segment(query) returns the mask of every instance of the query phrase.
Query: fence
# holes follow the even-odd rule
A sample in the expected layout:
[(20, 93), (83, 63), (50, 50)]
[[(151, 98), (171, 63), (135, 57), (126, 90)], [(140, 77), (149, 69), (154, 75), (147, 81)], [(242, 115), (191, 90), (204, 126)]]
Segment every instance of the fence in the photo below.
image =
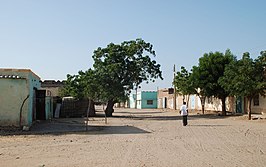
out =
[(72, 117), (85, 117), (87, 112), (88, 104), (88, 99), (76, 100), (72, 98), (63, 98), (61, 107), (60, 112), (60, 117), (67, 118)]

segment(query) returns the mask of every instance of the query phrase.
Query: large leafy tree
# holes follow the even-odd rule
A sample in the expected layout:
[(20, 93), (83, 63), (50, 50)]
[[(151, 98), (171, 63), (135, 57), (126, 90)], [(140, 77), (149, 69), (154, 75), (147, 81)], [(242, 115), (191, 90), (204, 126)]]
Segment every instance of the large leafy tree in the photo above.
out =
[(93, 66), (96, 72), (98, 78), (101, 82), (98, 83), (101, 90), (100, 98), (108, 102), (105, 112), (107, 116), (112, 116), (114, 103), (120, 99), (124, 99), (128, 94), (129, 90), (133, 89), (139, 86), (142, 82), (147, 81), (145, 82), (153, 81), (158, 78), (162, 79), (162, 73), (160, 69), (160, 64), (157, 64), (155, 60), (152, 60), (150, 56), (155, 56), (155, 52), (153, 48), (152, 44), (148, 43), (141, 39), (137, 39), (130, 41), (126, 41), (120, 44), (115, 44), (111, 43), (105, 48), (99, 48), (94, 51), (93, 58), (95, 62)]
[(248, 99), (248, 116), (250, 120), (251, 118), (251, 102), (254, 97), (254, 96), (259, 94), (265, 96), (266, 85), (265, 74), (265, 66), (266, 68), (265, 59), (266, 55), (265, 52), (261, 52), (261, 56), (259, 56), (255, 61), (251, 58), (249, 53), (248, 52), (243, 54), (242, 59), (234, 61), (231, 62), (225, 69), (224, 75), (221, 79), (220, 77), (219, 83), (223, 86), (223, 88), (230, 92), (231, 95), (233, 95), (245, 97)]
[(215, 52), (205, 53), (199, 60), (199, 62), (198, 67), (193, 67), (193, 75), (194, 85), (196, 89), (198, 89), (199, 93), (197, 94), (201, 94), (203, 100), (201, 101), (205, 103), (205, 96), (209, 97), (213, 96), (219, 98), (222, 102), (222, 115), (226, 115), (226, 104), (225, 106), (226, 97), (229, 96), (229, 91), (225, 90), (218, 82), (219, 78), (223, 76), (225, 68), (230, 62), (234, 60), (234, 57), (229, 49), (224, 54), (220, 52)]

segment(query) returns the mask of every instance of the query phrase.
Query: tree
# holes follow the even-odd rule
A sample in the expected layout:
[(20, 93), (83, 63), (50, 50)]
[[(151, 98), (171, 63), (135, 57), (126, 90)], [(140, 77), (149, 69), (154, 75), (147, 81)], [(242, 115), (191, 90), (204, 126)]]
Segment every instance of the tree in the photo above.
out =
[(223, 86), (223, 88), (230, 92), (231, 95), (246, 97), (248, 101), (248, 118), (250, 121), (251, 117), (251, 103), (254, 96), (259, 94), (263, 96), (265, 96), (266, 85), (265, 74), (265, 59), (266, 55), (265, 52), (261, 52), (261, 56), (256, 59), (255, 62), (251, 57), (250, 59), (250, 55), (247, 51), (245, 54), (244, 52), (242, 59), (234, 61), (231, 62), (225, 69), (224, 75), (221, 79), (220, 77), (219, 83)]
[(201, 101), (202, 110), (202, 114), (204, 114), (205, 108), (205, 101), (207, 94), (206, 96), (205, 84), (206, 86), (206, 81), (202, 78), (201, 71), (200, 71), (198, 66), (193, 66), (192, 71), (191, 78), (190, 76), (190, 81), (195, 92), (200, 99)]
[(59, 93), (61, 97), (65, 97), (70, 96), (77, 98), (79, 98), (83, 97), (82, 93), (82, 89), (78, 84), (76, 81), (76, 79), (77, 75), (73, 75), (67, 74), (67, 79), (64, 83), (64, 87), (60, 90), (60, 93)]
[(181, 70), (177, 72), (175, 77), (174, 80), (174, 85), (176, 89), (177, 92), (183, 95), (183, 102), (185, 101), (185, 97), (187, 94), (187, 106), (189, 101), (189, 96), (192, 94), (196, 94), (196, 92), (192, 84), (191, 79), (191, 73), (188, 72), (185, 67), (181, 66)]
[(67, 79), (61, 93), (61, 96), (71, 96), (77, 99), (81, 99), (85, 98), (89, 100), (88, 112), (89, 110), (88, 116), (95, 116), (95, 111), (94, 102), (96, 99), (98, 95), (97, 93), (98, 87), (95, 74), (93, 70), (91, 69), (88, 70), (84, 72), (83, 71), (79, 71), (77, 75), (72, 75), (68, 74), (67, 77)]
[(105, 111), (107, 116), (112, 116), (113, 111), (113, 106), (120, 98), (124, 99), (128, 96), (128, 92), (133, 89), (139, 86), (142, 82), (146, 81), (147, 83), (150, 81), (154, 82), (155, 79), (159, 78), (163, 79), (162, 77), (162, 73), (160, 69), (160, 64), (157, 64), (156, 61), (151, 59), (150, 56), (155, 56), (155, 52), (152, 45), (148, 43), (141, 39), (138, 39), (130, 41), (126, 41), (120, 44), (115, 44), (111, 43), (105, 48), (99, 48), (95, 50), (93, 56), (94, 62), (93, 66), (96, 72), (97, 76), (100, 80), (101, 93), (100, 97), (108, 102), (107, 107)]
[[(230, 50), (226, 50), (225, 54), (224, 54), (220, 52), (214, 52), (206, 53), (199, 59), (199, 63), (198, 67), (194, 67), (193, 69), (194, 75), (193, 74), (194, 85), (196, 89), (200, 88), (199, 89), (200, 92), (197, 94), (201, 94), (202, 99), (201, 97), (203, 103), (205, 103), (205, 98), (207, 97), (211, 97), (213, 96), (219, 98), (222, 102), (222, 115), (226, 115), (226, 104), (225, 106), (226, 97), (229, 96), (229, 91), (225, 90), (218, 82), (219, 78), (223, 76), (225, 68), (230, 62), (234, 60), (234, 56), (232, 54)], [(204, 111), (204, 107), (203, 105), (203, 109)]]

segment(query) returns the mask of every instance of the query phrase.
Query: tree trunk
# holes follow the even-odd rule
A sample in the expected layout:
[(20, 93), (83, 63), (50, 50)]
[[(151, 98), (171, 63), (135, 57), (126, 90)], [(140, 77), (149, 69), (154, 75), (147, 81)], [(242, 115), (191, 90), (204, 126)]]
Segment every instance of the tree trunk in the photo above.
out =
[(107, 117), (112, 117), (112, 113), (114, 112), (113, 105), (114, 107), (114, 101), (113, 100), (109, 100), (107, 104), (107, 106), (105, 110), (105, 113)]
[(135, 101), (135, 109), (137, 109), (137, 88), (136, 86), (136, 90)]
[(226, 105), (225, 100), (226, 102), (226, 97), (222, 97), (224, 98), (221, 98), (222, 104), (222, 116), (226, 116)]
[(187, 95), (186, 102), (188, 108), (189, 104), (190, 95)]
[(95, 110), (95, 105), (93, 100), (89, 100), (89, 103), (92, 103), (87, 107), (89, 107), (89, 111), (88, 116), (95, 116), (96, 115)]
[(205, 96), (201, 96), (200, 98), (202, 107), (202, 114), (204, 114), (205, 108), (204, 109), (205, 103), (205, 99), (206, 97)]
[(205, 105), (203, 103), (202, 108), (202, 114), (204, 114), (205, 109)]
[(87, 109), (86, 122), (86, 131), (88, 131), (88, 127), (89, 117), (88, 119), (89, 115), (89, 114), (91, 106), (91, 100), (89, 100), (88, 108)]
[(252, 98), (248, 97), (248, 120), (251, 120), (251, 108)]

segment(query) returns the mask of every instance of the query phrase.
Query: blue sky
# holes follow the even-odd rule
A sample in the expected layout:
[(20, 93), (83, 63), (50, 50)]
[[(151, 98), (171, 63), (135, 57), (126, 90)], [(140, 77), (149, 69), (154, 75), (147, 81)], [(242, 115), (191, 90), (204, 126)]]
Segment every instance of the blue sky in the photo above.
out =
[(111, 42), (116, 43), (141, 38), (148, 42), (152, 43), (157, 55), (155, 59), (162, 67), (164, 80), (147, 85), (143, 84), (143, 90), (154, 90), (171, 86), (173, 75), (173, 67), (175, 63), (178, 71), (182, 65), (188, 69), (197, 64), (200, 57), (205, 53), (218, 51), (224, 52), (228, 47), (239, 59), (244, 52), (250, 52), (253, 58), (258, 56), (260, 51), (266, 50), (266, 1), (262, 0), (133, 0), (20, 0), (0, 0), (0, 68), (29, 68), (43, 79), (50, 79), (61, 80), (66, 78), (66, 74), (75, 74), (80, 70), (85, 70), (92, 67), (93, 62), (91, 57), (95, 49), (106, 46)]

